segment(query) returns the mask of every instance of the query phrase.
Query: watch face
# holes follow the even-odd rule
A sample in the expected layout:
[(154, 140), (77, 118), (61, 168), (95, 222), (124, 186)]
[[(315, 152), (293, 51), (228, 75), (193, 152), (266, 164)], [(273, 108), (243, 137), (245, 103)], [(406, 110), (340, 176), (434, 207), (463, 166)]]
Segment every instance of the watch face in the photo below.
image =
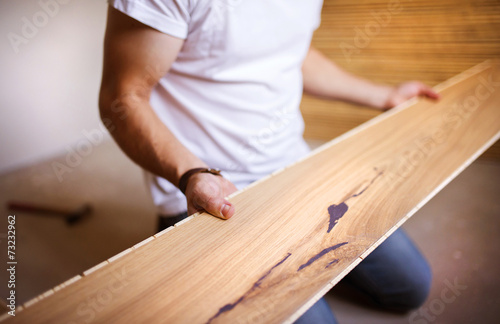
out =
[(204, 171), (201, 172), (203, 172), (210, 173), (216, 175), (220, 175), (221, 171), (222, 170), (217, 169), (209, 168)]

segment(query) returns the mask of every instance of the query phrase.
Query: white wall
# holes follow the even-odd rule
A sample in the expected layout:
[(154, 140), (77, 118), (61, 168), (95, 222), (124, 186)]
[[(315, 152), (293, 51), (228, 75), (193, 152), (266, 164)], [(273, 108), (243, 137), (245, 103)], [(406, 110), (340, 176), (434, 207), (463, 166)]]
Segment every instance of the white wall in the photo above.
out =
[[(24, 0), (20, 1), (0, 0), (0, 173), (39, 161), (58, 154), (66, 154), (67, 148), (74, 148), (76, 144), (84, 138), (84, 132), (99, 128), (97, 99), (102, 63), (102, 44), (106, 17), (107, 5), (105, 0)], [(30, 22), (34, 28), (29, 28)]]

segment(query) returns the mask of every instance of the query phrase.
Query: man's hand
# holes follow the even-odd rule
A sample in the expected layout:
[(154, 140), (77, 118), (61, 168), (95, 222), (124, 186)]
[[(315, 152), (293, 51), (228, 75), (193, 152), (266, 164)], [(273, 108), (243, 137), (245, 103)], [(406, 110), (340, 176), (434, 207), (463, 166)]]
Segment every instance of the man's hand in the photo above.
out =
[(385, 105), (380, 109), (387, 110), (396, 106), (402, 103), (407, 100), (417, 96), (423, 96), (427, 97), (431, 99), (439, 99), (440, 95), (428, 86), (420, 82), (416, 81), (411, 81), (407, 82), (404, 82), (393, 88), (389, 93)]
[(190, 215), (199, 211), (205, 211), (213, 215), (223, 219), (227, 219), (234, 215), (235, 209), (233, 205), (224, 198), (238, 190), (232, 183), (223, 177), (205, 173), (198, 173), (190, 176), (186, 189), (186, 195), (188, 206), (188, 214)]
[(429, 87), (420, 82), (416, 81), (404, 82), (399, 85), (394, 87), (383, 84), (377, 84), (349, 73), (338, 66), (313, 47), (311, 47), (304, 61), (302, 68), (304, 84), (304, 91), (312, 95), (334, 100), (339, 100), (343, 101), (371, 107), (380, 110), (387, 110), (413, 97), (422, 95), (437, 100), (440, 96)]

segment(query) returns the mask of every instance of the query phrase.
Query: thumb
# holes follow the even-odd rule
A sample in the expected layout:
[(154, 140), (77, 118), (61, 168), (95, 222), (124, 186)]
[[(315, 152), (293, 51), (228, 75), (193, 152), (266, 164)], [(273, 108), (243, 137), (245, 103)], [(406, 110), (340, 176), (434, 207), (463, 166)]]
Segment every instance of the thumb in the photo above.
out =
[(224, 219), (228, 219), (234, 215), (235, 209), (231, 203), (225, 199), (221, 198), (211, 195), (198, 195), (193, 198), (193, 206), (196, 211), (203, 210), (214, 216)]
[(228, 219), (234, 215), (235, 209), (233, 205), (231, 203), (224, 199), (221, 207), (220, 212), (223, 218)]

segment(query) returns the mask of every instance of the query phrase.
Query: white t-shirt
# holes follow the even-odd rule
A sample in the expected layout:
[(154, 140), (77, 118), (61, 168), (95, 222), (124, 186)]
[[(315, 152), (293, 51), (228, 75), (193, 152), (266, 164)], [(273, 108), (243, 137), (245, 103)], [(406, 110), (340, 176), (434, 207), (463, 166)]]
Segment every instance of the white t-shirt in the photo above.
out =
[[(110, 0), (112, 6), (139, 21), (162, 32), (185, 40), (183, 47), (168, 73), (163, 77), (153, 91), (150, 102), (160, 119), (187, 148), (211, 167), (221, 169), (225, 177), (241, 188), (258, 179), (303, 157), (309, 150), (302, 137), (304, 125), (299, 108), (303, 88), (301, 66), (309, 48), (313, 32), (319, 26), (322, 0)], [(146, 180), (161, 214), (171, 215), (186, 211), (185, 196), (174, 186), (166, 180), (146, 172)]]

